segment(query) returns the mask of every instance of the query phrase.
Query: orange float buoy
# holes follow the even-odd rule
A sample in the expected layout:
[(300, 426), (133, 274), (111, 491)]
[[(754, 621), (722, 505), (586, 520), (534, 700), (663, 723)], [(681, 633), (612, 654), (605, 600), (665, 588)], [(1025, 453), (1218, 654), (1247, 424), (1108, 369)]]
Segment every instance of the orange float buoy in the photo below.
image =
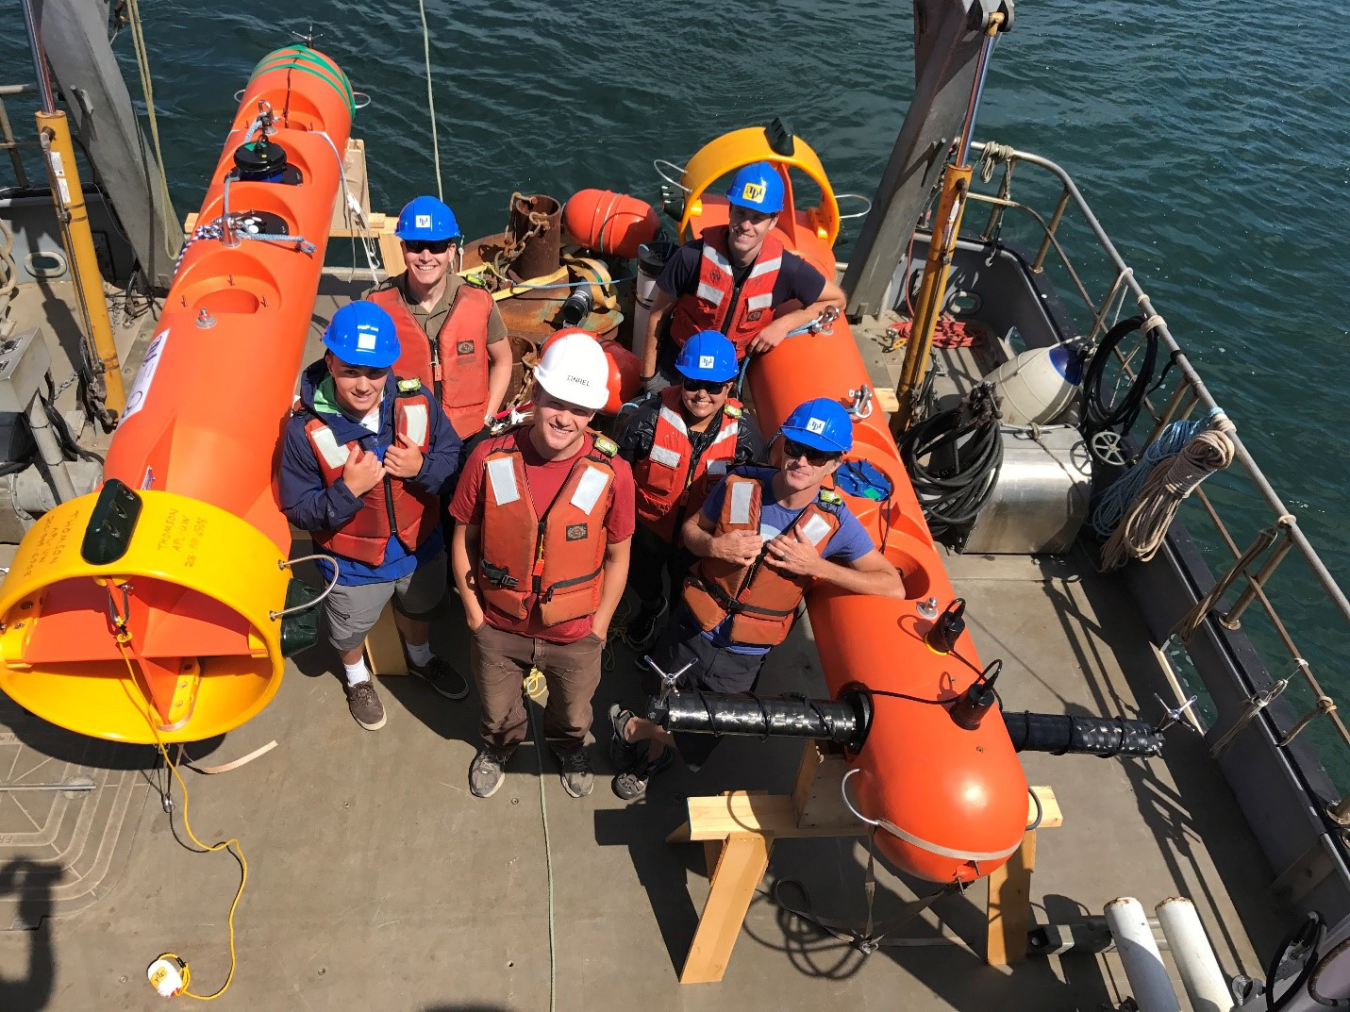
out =
[(583, 333), (598, 341), (609, 363), (608, 387), (609, 399), (598, 413), (606, 415), (617, 415), (623, 404), (637, 394), (640, 384), (641, 362), (633, 352), (614, 341), (602, 338), (591, 332), (577, 327), (565, 327), (556, 331), (547, 338), (540, 347), (540, 356), (551, 343), (568, 334)]
[[(285, 665), (281, 613), (294, 589), (285, 565), (291, 538), (273, 486), (275, 458), (310, 326), (354, 103), (351, 86), (337, 64), (307, 47), (293, 46), (270, 54), (253, 70), (199, 214), (200, 227), (184, 253), (107, 457), (104, 490), (63, 503), (43, 516), (22, 540), (0, 594), (0, 688), (27, 709), (71, 731), (109, 739), (144, 743), (200, 740), (232, 730), (259, 712), (276, 693)], [(220, 385), (225, 370), (236, 372), (236, 382)]]
[[(983, 668), (968, 631), (959, 632), (949, 653), (936, 653), (925, 638), (955, 596), (882, 412), (858, 400), (856, 392), (872, 388), (869, 375), (846, 321), (840, 318), (829, 333), (803, 333), (752, 359), (747, 376), (760, 428), (770, 438), (798, 404), (822, 396), (853, 405), (853, 448), (835, 477), (849, 507), (904, 578), (905, 600), (850, 594), (824, 583), (807, 592), (806, 603), (827, 686), (833, 698), (852, 690), (871, 691), (872, 718), (864, 745), (849, 760), (854, 769), (847, 786), (860, 815), (876, 824), (876, 847), (900, 869), (936, 883), (971, 882), (1003, 864), (1022, 842), (1028, 813), (1027, 782), (1003, 721), (989, 718), (970, 731), (958, 725), (943, 704), (967, 691)], [(686, 217), (696, 208), (699, 229), (725, 221), (725, 202), (702, 191), (743, 164), (764, 160), (802, 168), (822, 187), (821, 205), (810, 213), (797, 212), (788, 177), (786, 207), (779, 220), (780, 238), (831, 277), (835, 266), (829, 246), (836, 214), (834, 197), (818, 159), (797, 139), (797, 155), (789, 159), (770, 149), (762, 131), (747, 129), (713, 140), (691, 159), (681, 183), (687, 188)], [(850, 461), (868, 465), (869, 486), (852, 493), (843, 477)]]
[(608, 190), (586, 189), (575, 193), (567, 202), (563, 211), (563, 225), (568, 234), (582, 248), (599, 253), (631, 259), (638, 255), (639, 246), (652, 240), (659, 229), (658, 213), (648, 204), (638, 198)]

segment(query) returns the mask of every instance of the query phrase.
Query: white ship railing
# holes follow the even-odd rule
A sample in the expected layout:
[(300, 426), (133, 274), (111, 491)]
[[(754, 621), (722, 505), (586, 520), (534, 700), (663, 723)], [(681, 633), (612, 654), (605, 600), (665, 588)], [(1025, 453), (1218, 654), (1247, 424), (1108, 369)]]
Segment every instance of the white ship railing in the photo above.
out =
[[(999, 237), (1007, 210), (1023, 213), (1035, 224), (1041, 240), (1031, 264), (1032, 272), (1042, 273), (1052, 251), (1093, 321), (1086, 337), (1090, 343), (1105, 330), (1126, 299), (1132, 296), (1142, 317), (1153, 318), (1158, 312), (1067, 172), (1049, 159), (990, 142), (972, 144), (972, 150), (981, 156), (979, 177), (989, 183), (997, 166), (1003, 167), (996, 195), (972, 191), (969, 199), (992, 205), (984, 236), (987, 241)], [(1259, 531), (1249, 548), (1241, 548), (1205, 489), (1197, 489), (1194, 496), (1235, 563), (1178, 623), (1175, 632), (1187, 640), (1212, 611), (1222, 626), (1235, 631), (1250, 605), (1257, 602), (1269, 619), (1274, 633), (1313, 696), (1313, 704), (1283, 735), (1278, 744), (1285, 747), (1320, 717), (1325, 717), (1350, 756), (1350, 731), (1269, 597), (1267, 584), (1291, 550), (1301, 556), (1326, 598), (1350, 631), (1350, 601), (1298, 524), (1295, 515), (1269, 481), (1238, 434), (1232, 437), (1236, 458), (1271, 516), (1271, 525)], [(1147, 440), (1153, 440), (1169, 422), (1187, 417), (1198, 407), (1204, 412), (1218, 407), (1213, 395), (1164, 322), (1155, 330), (1179, 380), (1161, 408), (1146, 398), (1146, 408), (1154, 423)], [(1103, 296), (1095, 299), (1061, 243), (1061, 227), (1071, 203), (1106, 255), (1112, 276)], [(1013, 169), (1021, 162), (1047, 171), (1059, 184), (1059, 195), (1048, 220), (1035, 209), (1012, 198)], [(1344, 793), (1329, 813), (1340, 821), (1350, 818), (1350, 793)], [(1226, 592), (1237, 583), (1245, 584), (1234, 603), (1224, 611), (1218, 608)], [(1131, 356), (1118, 347), (1115, 352), (1125, 374), (1134, 379)], [(1289, 668), (1286, 664), (1268, 665), (1276, 678)], [(1260, 707), (1238, 719), (1250, 719)]]

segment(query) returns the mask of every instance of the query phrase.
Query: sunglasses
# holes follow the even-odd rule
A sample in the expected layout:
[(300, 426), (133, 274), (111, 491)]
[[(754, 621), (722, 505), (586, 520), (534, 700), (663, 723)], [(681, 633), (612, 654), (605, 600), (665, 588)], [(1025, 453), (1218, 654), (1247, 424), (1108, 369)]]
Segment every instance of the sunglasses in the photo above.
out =
[(814, 448), (790, 439), (784, 438), (784, 452), (786, 459), (793, 460), (804, 457), (810, 465), (818, 467), (839, 458), (841, 454), (818, 450)]
[(692, 393), (702, 391), (712, 394), (720, 393), (730, 381), (697, 380), (686, 378), (682, 380), (683, 390)]
[(437, 240), (405, 240), (405, 246), (408, 252), (416, 254), (424, 251), (428, 251), (434, 254), (444, 254), (452, 242), (448, 239), (439, 239)]

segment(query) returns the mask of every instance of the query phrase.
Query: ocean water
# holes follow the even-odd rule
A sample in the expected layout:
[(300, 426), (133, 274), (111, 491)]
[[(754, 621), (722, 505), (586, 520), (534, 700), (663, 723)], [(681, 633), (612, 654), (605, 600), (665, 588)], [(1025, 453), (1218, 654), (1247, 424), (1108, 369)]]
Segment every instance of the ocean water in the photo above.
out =
[[(1345, 399), (1350, 278), (1350, 59), (1324, 13), (1291, 2), (1141, 0), (1084, 5), (1073, 0), (1026, 0), (1017, 7), (1015, 28), (998, 43), (976, 134), (1051, 157), (1071, 172), (1105, 226), (1333, 572), (1350, 586), (1350, 535), (1341, 520), (1350, 486)], [(837, 191), (872, 194), (913, 89), (912, 34), (908, 4), (867, 0), (577, 4), (427, 0), (442, 185), (468, 236), (500, 230), (512, 189), (566, 195), (590, 185), (656, 198), (655, 156), (682, 162), (716, 133), (781, 116), (820, 153)], [(418, 7), (388, 0), (299, 0), (284, 9), (251, 0), (209, 7), (180, 0), (141, 0), (172, 199), (180, 216), (197, 208), (234, 106), (232, 95), (264, 53), (309, 32), (372, 100), (353, 128), (367, 143), (373, 205), (393, 212), (416, 193), (436, 191)], [(1350, 651), (1350, 630), (1308, 585), (1302, 564), (1290, 559), (1272, 589), (1288, 596), (1300, 644), (1328, 684), (1350, 687), (1350, 676), (1335, 667)], [(1239, 542), (1268, 521), (1239, 481), (1227, 475), (1213, 482), (1214, 496), (1237, 509)], [(0, 48), (7, 82), (32, 78), (16, 7)], [(129, 31), (115, 42), (138, 98)], [(10, 115), (20, 130), (30, 121), (22, 100), (10, 100)]]

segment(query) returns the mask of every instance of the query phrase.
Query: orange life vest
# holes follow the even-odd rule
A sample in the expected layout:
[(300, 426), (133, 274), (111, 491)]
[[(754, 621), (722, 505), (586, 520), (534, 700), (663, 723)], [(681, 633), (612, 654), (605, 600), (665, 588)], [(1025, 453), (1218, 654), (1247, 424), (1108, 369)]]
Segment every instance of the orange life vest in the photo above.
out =
[(549, 626), (594, 614), (600, 600), (603, 563), (608, 541), (604, 523), (613, 498), (615, 476), (611, 460), (617, 448), (613, 442), (594, 433), (586, 433), (584, 446), (556, 497), (541, 517), (531, 496), (524, 463), (513, 432), (491, 439), (484, 461), (483, 487), (484, 504), (477, 579), (485, 601), (500, 612), (519, 620), (527, 619), (532, 600), (538, 599), (542, 621)]
[(691, 335), (703, 329), (719, 330), (735, 344), (738, 359), (743, 358), (750, 340), (773, 319), (773, 290), (782, 264), (783, 244), (772, 231), (767, 234), (758, 256), (737, 294), (731, 264), (728, 258), (728, 226), (715, 226), (702, 231), (703, 249), (696, 292), (679, 296), (674, 306), (670, 333), (677, 346), (682, 346)]
[(461, 439), (466, 439), (482, 429), (488, 401), (488, 375), (487, 326), (494, 304), (491, 294), (479, 286), (464, 281), (457, 289), (446, 319), (435, 340), (431, 341), (408, 307), (400, 286), (396, 285), (371, 293), (367, 299), (384, 308), (394, 321), (400, 344), (400, 356), (393, 367), (398, 374), (419, 378), (427, 389), (432, 391)]
[[(701, 558), (685, 581), (684, 600), (704, 630), (711, 631), (731, 615), (730, 641), (749, 646), (775, 646), (785, 639), (792, 626), (794, 614), (812, 580), (808, 577), (785, 573), (765, 563), (765, 548), (749, 567), (713, 558)], [(732, 472), (726, 479), (727, 486), (714, 535), (741, 530), (759, 533), (762, 487), (760, 478)], [(822, 489), (816, 501), (805, 508), (790, 527), (818, 549), (825, 545), (840, 525), (838, 513), (843, 503), (836, 493)]]
[[(438, 497), (405, 480), (386, 475), (381, 482), (361, 496), (361, 509), (347, 524), (335, 530), (313, 531), (312, 537), (316, 545), (328, 552), (376, 566), (383, 562), (391, 532), (408, 552), (414, 552), (439, 525), (440, 506)], [(425, 454), (430, 448), (432, 402), (420, 388), (409, 381), (396, 381), (401, 385), (394, 404), (395, 434), (405, 436)], [(349, 455), (359, 447), (359, 442), (338, 443), (331, 428), (318, 416), (310, 418), (305, 429), (320, 468), (325, 487), (330, 487), (341, 477)], [(296, 413), (309, 411), (297, 402)]]
[(660, 391), (661, 403), (650, 453), (633, 467), (636, 490), (635, 502), (637, 518), (668, 542), (678, 541), (678, 525), (702, 505), (713, 485), (724, 476), (735, 457), (743, 408), (738, 401), (729, 398), (721, 411), (720, 426), (712, 442), (692, 465), (693, 446), (680, 408), (681, 396), (680, 387), (672, 386)]

